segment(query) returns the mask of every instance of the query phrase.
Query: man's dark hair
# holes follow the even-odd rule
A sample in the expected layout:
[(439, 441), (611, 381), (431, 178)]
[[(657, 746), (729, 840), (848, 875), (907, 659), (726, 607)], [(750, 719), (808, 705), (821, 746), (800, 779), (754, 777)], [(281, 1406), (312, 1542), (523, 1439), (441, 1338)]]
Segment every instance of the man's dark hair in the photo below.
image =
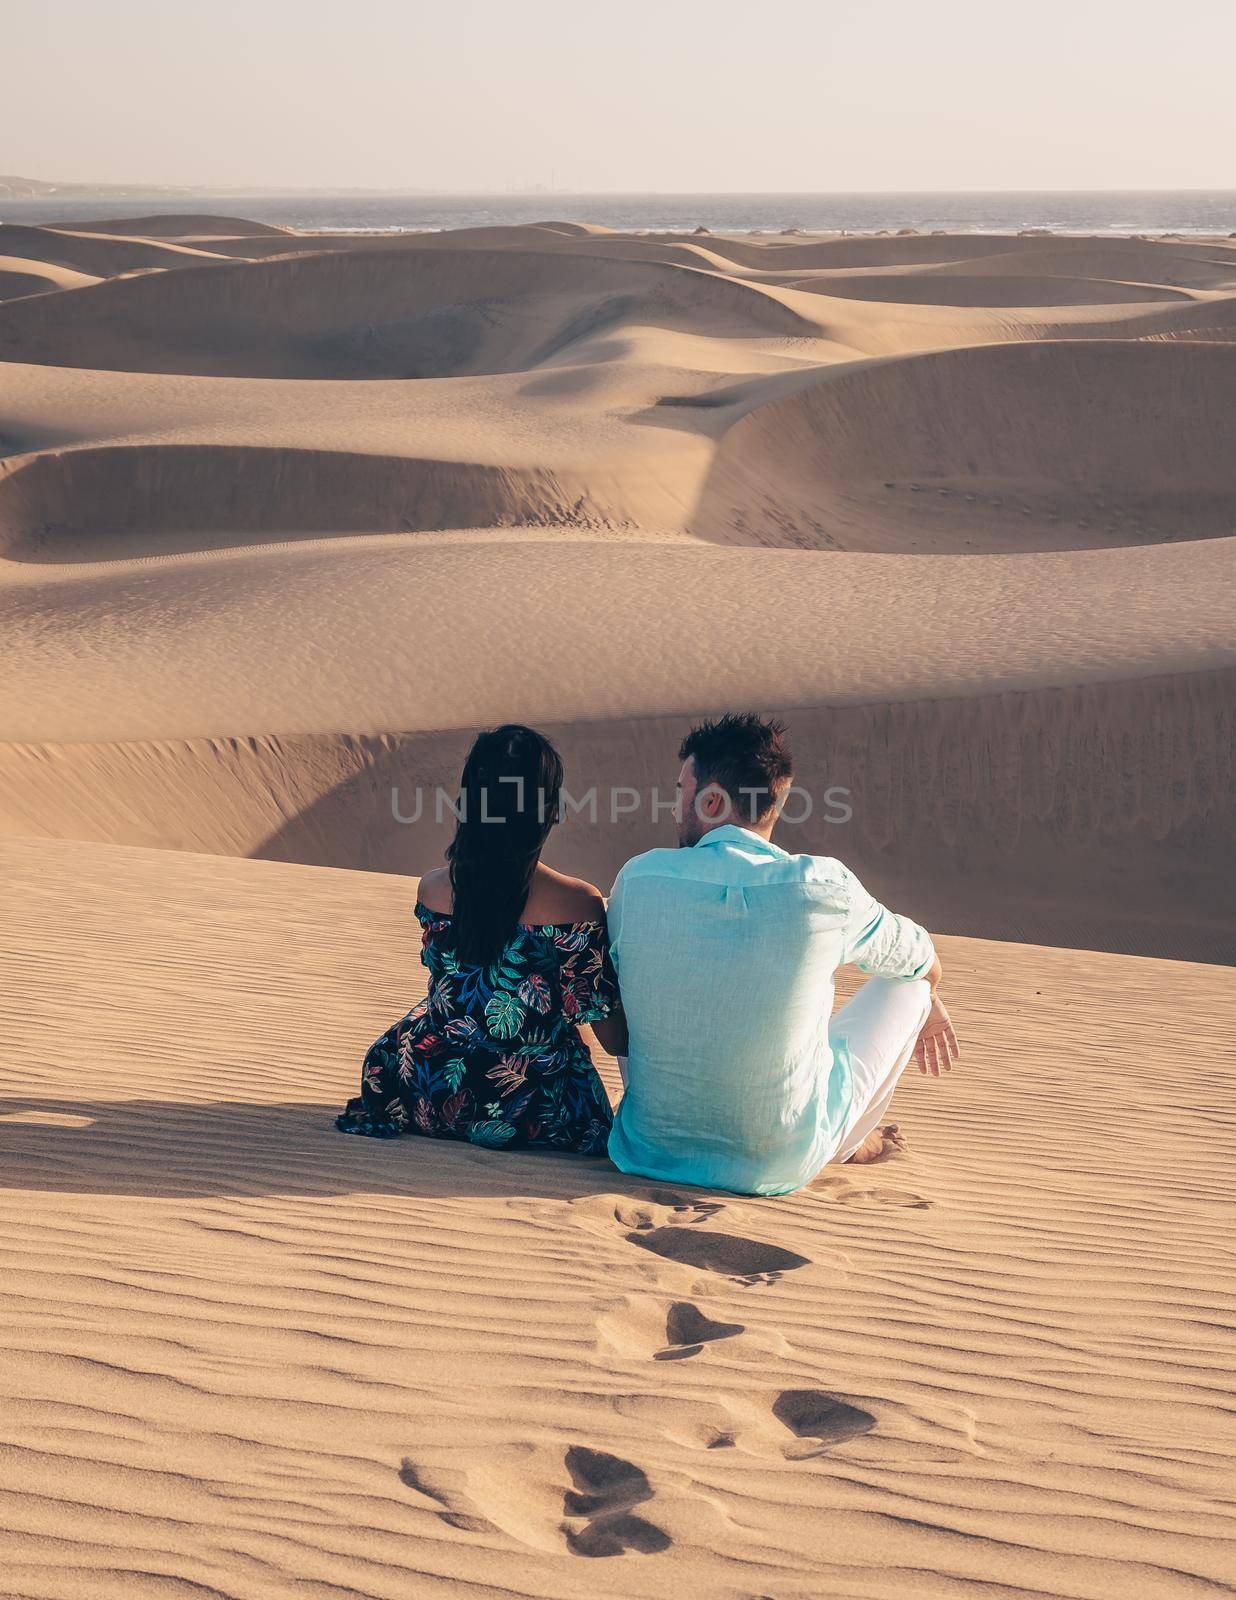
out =
[(777, 719), (764, 719), (753, 713), (728, 714), (714, 721), (705, 721), (691, 729), (679, 748), (679, 759), (692, 759), (699, 788), (715, 782), (730, 799), (736, 818), (754, 822), (765, 818), (794, 774), (792, 757), (785, 739), (786, 727)]

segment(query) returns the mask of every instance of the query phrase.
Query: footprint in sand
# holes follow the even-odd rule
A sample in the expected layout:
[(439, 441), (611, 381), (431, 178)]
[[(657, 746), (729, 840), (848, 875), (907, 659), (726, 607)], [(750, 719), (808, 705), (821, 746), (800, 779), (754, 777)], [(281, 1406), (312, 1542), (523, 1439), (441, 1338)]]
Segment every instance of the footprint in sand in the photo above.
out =
[(697, 1224), (725, 1209), (721, 1203), (695, 1200), (662, 1190), (652, 1190), (645, 1200), (622, 1201), (613, 1208), (614, 1219), (624, 1227), (633, 1230), (653, 1229), (659, 1225), (688, 1226)]
[(566, 1452), (565, 1465), (574, 1487), (566, 1492), (563, 1499), (564, 1533), (570, 1552), (587, 1557), (619, 1556), (628, 1551), (644, 1554), (659, 1553), (669, 1548), (673, 1542), (662, 1530), (634, 1512), (634, 1508), (652, 1499), (654, 1492), (644, 1471), (625, 1459), (583, 1446), (573, 1446)]
[(783, 1273), (811, 1264), (808, 1258), (780, 1246), (727, 1233), (668, 1226), (661, 1226), (626, 1234), (628, 1242), (671, 1261), (727, 1276), (746, 1285), (769, 1284), (777, 1281)]
[(613, 1218), (625, 1229), (627, 1241), (666, 1259), (724, 1275), (748, 1285), (773, 1283), (785, 1272), (810, 1264), (808, 1258), (782, 1247), (698, 1226), (727, 1209), (722, 1203), (697, 1199), (660, 1188), (648, 1191), (646, 1197), (621, 1202), (613, 1207)]
[(680, 1301), (671, 1305), (666, 1316), (666, 1347), (655, 1354), (654, 1359), (660, 1361), (687, 1359), (700, 1354), (705, 1344), (734, 1337), (745, 1331), (742, 1324), (718, 1322), (708, 1317), (690, 1302)]
[(816, 1447), (804, 1449), (787, 1446), (784, 1454), (793, 1458), (816, 1455), (833, 1446), (871, 1431), (876, 1425), (876, 1418), (872, 1413), (825, 1392), (809, 1390), (786, 1390), (779, 1395), (773, 1406), (773, 1415), (798, 1439)]
[(397, 1475), (402, 1483), (428, 1502), (426, 1509), (431, 1510), (447, 1526), (469, 1532), (482, 1532), (490, 1529), (491, 1525), (486, 1518), (464, 1510), (453, 1508), (448, 1498), (410, 1458), (404, 1458)]
[(839, 1203), (851, 1205), (903, 1209), (931, 1209), (931, 1202), (922, 1196), (907, 1190), (885, 1189), (865, 1189), (857, 1188), (849, 1192), (839, 1194), (834, 1197)]
[(432, 1472), (405, 1458), (397, 1476), (446, 1526), (473, 1533), (504, 1532), (532, 1549), (560, 1554), (564, 1545), (571, 1554), (593, 1557), (659, 1553), (671, 1547), (673, 1538), (635, 1510), (654, 1498), (655, 1492), (645, 1472), (629, 1460), (577, 1444), (564, 1452), (528, 1446), (499, 1449), (489, 1460), (460, 1464), (443, 1474)]
[(708, 1352), (719, 1351), (723, 1362), (731, 1367), (758, 1364), (789, 1352), (787, 1341), (774, 1327), (753, 1330), (738, 1320), (721, 1319), (701, 1296), (706, 1287), (702, 1277), (682, 1280), (681, 1287), (670, 1286), (666, 1295), (665, 1270), (651, 1254), (644, 1258), (649, 1282), (646, 1288), (617, 1296), (598, 1307), (596, 1322), (597, 1349), (623, 1362), (678, 1361), (704, 1357)]
[(830, 1166), (816, 1178), (810, 1186), (812, 1194), (835, 1204), (860, 1207), (876, 1207), (902, 1209), (932, 1209), (932, 1202), (921, 1195), (907, 1189), (857, 1184), (847, 1173)]

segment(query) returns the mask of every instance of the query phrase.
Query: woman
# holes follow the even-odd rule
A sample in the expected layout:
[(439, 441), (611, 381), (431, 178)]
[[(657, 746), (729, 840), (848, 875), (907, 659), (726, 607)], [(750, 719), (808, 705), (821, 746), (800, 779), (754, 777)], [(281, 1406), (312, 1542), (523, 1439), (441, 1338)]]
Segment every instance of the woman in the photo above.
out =
[(578, 1027), (592, 1023), (606, 1049), (626, 1049), (616, 979), (610, 962), (603, 899), (596, 887), (553, 871), (539, 857), (557, 817), (564, 768), (551, 743), (527, 726), (506, 725), (477, 737), (463, 771), (457, 832), (447, 852), (448, 867), (423, 876), (415, 911), (423, 931), (421, 958), (430, 975), (427, 998), (372, 1045), (362, 1066), (362, 1092), (335, 1121), (341, 1131), (386, 1139), (408, 1133), (465, 1140), (493, 1148), (543, 1148), (604, 1154), (612, 1119), (610, 1103)]

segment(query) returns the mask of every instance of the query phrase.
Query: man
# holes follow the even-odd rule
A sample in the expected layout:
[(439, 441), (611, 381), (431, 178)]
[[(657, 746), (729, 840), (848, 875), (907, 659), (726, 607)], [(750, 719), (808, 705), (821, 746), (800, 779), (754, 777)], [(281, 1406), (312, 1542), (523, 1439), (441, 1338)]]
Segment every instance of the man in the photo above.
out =
[[(609, 1156), (623, 1172), (753, 1194), (783, 1194), (802, 1187), (829, 1160), (871, 1160), (902, 1144), (895, 1127), (880, 1126), (896, 1084), (913, 1054), (924, 1074), (947, 1072), (958, 1054), (956, 1037), (938, 992), (943, 969), (925, 930), (879, 905), (845, 866), (831, 858), (789, 854), (771, 842), (772, 831), (793, 779), (783, 725), (751, 715), (729, 715), (693, 728), (681, 745), (676, 816), (680, 849), (657, 848), (629, 861), (615, 881), (608, 910), (610, 940), (629, 1034), (625, 1092), (609, 1141)], [(851, 961), (873, 976), (832, 1019), (835, 969)]]

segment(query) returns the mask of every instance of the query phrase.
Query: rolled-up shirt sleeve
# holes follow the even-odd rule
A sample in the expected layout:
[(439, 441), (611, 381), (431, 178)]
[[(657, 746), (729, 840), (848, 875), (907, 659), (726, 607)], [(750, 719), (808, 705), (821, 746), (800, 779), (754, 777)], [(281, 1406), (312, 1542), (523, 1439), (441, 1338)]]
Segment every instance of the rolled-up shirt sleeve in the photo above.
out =
[(848, 915), (844, 933), (843, 964), (853, 962), (865, 973), (888, 978), (910, 980), (923, 977), (931, 970), (935, 957), (935, 949), (929, 934), (911, 919), (891, 912), (871, 895), (852, 872), (845, 869), (845, 884), (848, 894)]

